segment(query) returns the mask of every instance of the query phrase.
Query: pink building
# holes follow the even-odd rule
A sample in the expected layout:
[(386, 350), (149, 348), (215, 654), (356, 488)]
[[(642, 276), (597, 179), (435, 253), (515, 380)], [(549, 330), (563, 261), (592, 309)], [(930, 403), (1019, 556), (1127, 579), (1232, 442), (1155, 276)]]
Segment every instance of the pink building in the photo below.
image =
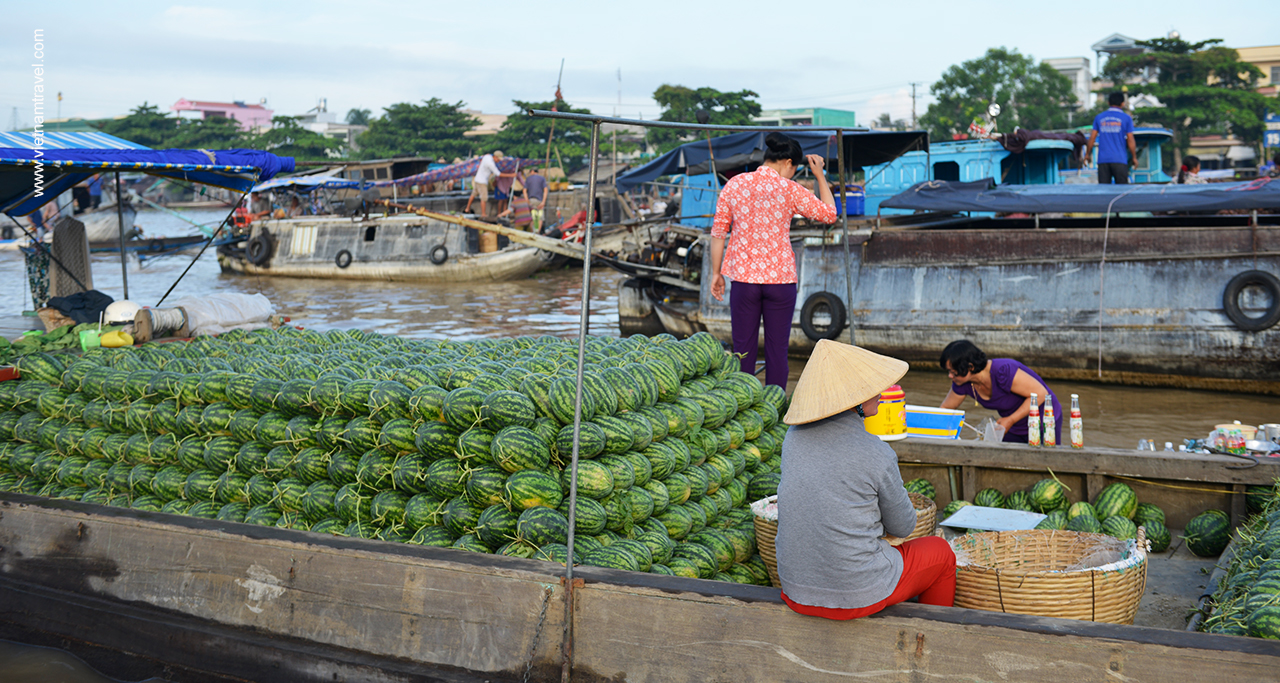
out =
[(260, 128), (269, 128), (272, 122), (273, 110), (268, 109), (262, 104), (247, 104), (241, 101), (228, 103), (222, 102), (196, 101), (190, 101), (183, 98), (172, 105), (171, 110), (177, 112), (198, 112), (202, 115), (198, 118), (206, 119), (218, 117), (228, 117), (238, 121), (242, 130), (248, 131)]

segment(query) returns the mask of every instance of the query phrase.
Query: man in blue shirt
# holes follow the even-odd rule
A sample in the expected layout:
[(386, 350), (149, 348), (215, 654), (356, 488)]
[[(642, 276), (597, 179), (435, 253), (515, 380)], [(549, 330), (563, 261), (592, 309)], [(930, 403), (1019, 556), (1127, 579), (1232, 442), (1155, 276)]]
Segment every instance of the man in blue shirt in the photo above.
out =
[(1136, 165), (1137, 159), (1136, 143), (1132, 118), (1122, 109), (1126, 98), (1122, 92), (1112, 92), (1109, 97), (1110, 108), (1096, 116), (1093, 125), (1093, 130), (1085, 150), (1085, 163), (1089, 164), (1095, 142), (1098, 148), (1098, 184), (1129, 184), (1129, 165)]

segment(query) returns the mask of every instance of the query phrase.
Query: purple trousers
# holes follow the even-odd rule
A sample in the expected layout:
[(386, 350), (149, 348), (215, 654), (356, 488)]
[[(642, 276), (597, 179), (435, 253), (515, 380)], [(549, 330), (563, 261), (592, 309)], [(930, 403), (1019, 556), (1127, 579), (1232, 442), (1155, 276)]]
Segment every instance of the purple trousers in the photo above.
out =
[(786, 388), (789, 373), (787, 356), (788, 344), (797, 295), (796, 283), (780, 284), (759, 284), (734, 281), (730, 289), (731, 322), (734, 354), (742, 354), (741, 371), (754, 375), (758, 353), (760, 321), (763, 317), (766, 383)]

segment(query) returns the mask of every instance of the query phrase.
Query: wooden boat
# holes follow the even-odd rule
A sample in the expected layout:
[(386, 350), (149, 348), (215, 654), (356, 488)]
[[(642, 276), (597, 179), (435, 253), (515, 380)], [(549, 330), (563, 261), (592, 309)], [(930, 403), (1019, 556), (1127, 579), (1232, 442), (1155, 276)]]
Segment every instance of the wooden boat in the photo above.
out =
[[(161, 674), (176, 680), (286, 680), (473, 681), (558, 680), (565, 639), (563, 567), (549, 563), (137, 511), (5, 493), (0, 495), (0, 638), (65, 647), (108, 674), (136, 678)], [(571, 652), (573, 681), (767, 681), (1064, 680), (1168, 681), (1190, 676), (1225, 680), (1271, 680), (1280, 669), (1280, 642), (1145, 626), (1124, 626), (904, 603), (854, 623), (797, 616), (781, 603), (777, 589), (582, 567), (574, 569)], [(895, 443), (905, 477), (923, 476), (937, 483), (939, 503), (985, 486), (1023, 485), (1052, 471), (1080, 497), (1111, 480), (1124, 480), (1164, 507), (1174, 527), (1206, 507), (1241, 508), (1244, 485), (1272, 482), (1280, 466), (1270, 461), (1242, 470), (1238, 458), (1098, 449), (1043, 451), (1020, 446), (909, 439)], [(1179, 567), (1152, 555), (1151, 582)], [(1192, 580), (1178, 583), (1199, 597), (1204, 561), (1194, 565)]]
[(218, 249), (218, 260), (224, 272), (283, 277), (316, 277), (346, 279), (439, 282), (502, 281), (526, 278), (550, 261), (551, 254), (519, 244), (504, 244), (506, 238), (500, 238), (497, 252), (480, 253), (477, 231), (432, 218), (405, 214), (364, 219), (333, 216), (323, 216), (263, 221), (253, 225), (242, 246), (226, 245)]
[[(150, 255), (168, 254), (201, 246), (209, 239), (205, 236), (194, 235), (192, 236), (142, 239), (134, 239), (127, 241), (124, 246), (125, 251), (134, 252), (140, 252)], [(90, 242), (89, 247), (91, 253), (118, 253), (120, 249), (119, 241), (106, 241)]]

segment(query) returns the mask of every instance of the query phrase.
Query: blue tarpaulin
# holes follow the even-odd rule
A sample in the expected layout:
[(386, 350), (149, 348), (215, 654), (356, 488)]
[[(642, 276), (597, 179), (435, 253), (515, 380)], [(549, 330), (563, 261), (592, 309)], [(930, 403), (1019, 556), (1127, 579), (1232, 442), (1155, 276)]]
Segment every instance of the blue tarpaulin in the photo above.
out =
[(882, 202), (881, 207), (934, 212), (962, 212), (966, 211), (1039, 214), (1050, 213), (1193, 212), (1209, 212), (1231, 209), (1280, 209), (1280, 181), (1265, 178), (1249, 182), (1180, 185), (1174, 184), (1106, 185), (1067, 184), (1059, 185), (994, 185), (990, 179), (975, 182), (929, 181), (918, 184)]
[[(684, 144), (644, 165), (620, 175), (616, 183), (618, 191), (623, 192), (662, 176), (686, 173), (691, 174), (708, 173), (709, 161), (713, 150), (718, 173), (740, 169), (750, 164), (758, 164), (763, 159), (764, 141), (769, 131), (736, 133), (711, 138), (710, 149), (705, 138)], [(846, 167), (851, 169), (888, 162), (908, 151), (928, 149), (928, 135), (922, 131), (901, 132), (845, 131), (844, 138)], [(828, 168), (834, 170), (838, 153), (835, 133), (828, 130), (799, 128), (785, 133), (800, 144), (805, 154), (820, 154), (827, 160)]]
[[(467, 161), (429, 170), (425, 172), (397, 179), (377, 181), (372, 184), (377, 187), (387, 187), (394, 185), (402, 187), (423, 184), (429, 184), (466, 178), (471, 178), (475, 176), (482, 158), (476, 158)], [(518, 168), (529, 168), (543, 165), (543, 160), (535, 159), (521, 159), (510, 157), (495, 160), (496, 165), (501, 173), (512, 173)]]
[(3, 133), (0, 139), (0, 177), (0, 211), (12, 216), (28, 215), (70, 188), (99, 172), (133, 171), (247, 192), (257, 182), (294, 169), (294, 159), (255, 150), (152, 150), (103, 133), (45, 133), (38, 142), (34, 133)]
[(354, 180), (333, 176), (292, 176), (294, 177), (275, 178), (252, 187), (252, 191), (258, 192), (282, 188), (287, 188), (295, 192), (308, 193), (317, 189), (353, 189), (361, 187), (361, 181)]

